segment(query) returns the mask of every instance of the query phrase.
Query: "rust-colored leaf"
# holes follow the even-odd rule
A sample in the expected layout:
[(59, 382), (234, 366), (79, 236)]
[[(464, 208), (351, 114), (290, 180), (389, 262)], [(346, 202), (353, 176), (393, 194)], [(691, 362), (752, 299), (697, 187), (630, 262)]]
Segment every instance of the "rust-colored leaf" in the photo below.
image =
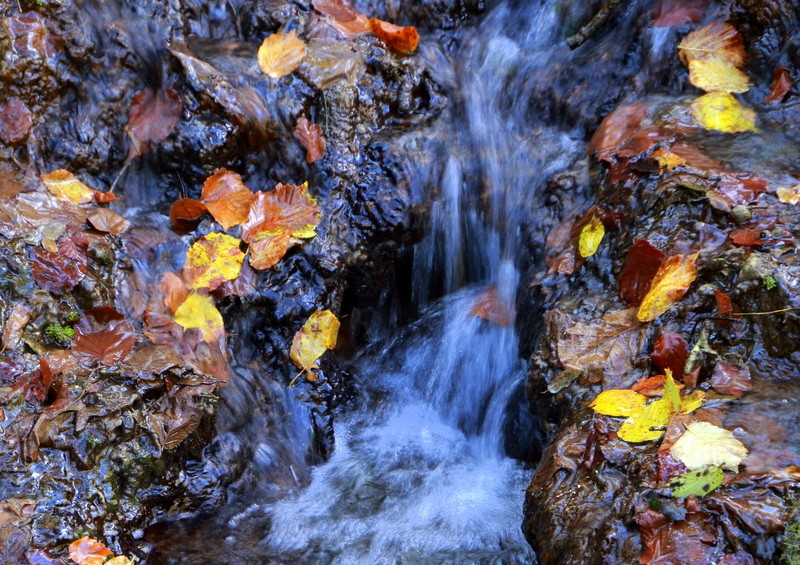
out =
[(478, 295), (472, 307), (471, 312), (472, 316), (479, 317), (501, 327), (509, 327), (513, 324), (515, 315), (513, 305), (511, 302), (512, 297), (499, 297), (496, 285), (490, 286), (490, 288)]
[(37, 285), (50, 292), (57, 294), (62, 294), (69, 291), (81, 281), (86, 273), (78, 262), (62, 254), (51, 252), (41, 248), (36, 248), (31, 251), (30, 260), (32, 276)]
[(317, 124), (313, 123), (304, 116), (301, 116), (294, 131), (294, 138), (303, 145), (307, 152), (306, 159), (309, 164), (313, 163), (323, 157), (326, 146), (321, 127)]
[(652, 321), (668, 310), (684, 296), (697, 275), (696, 261), (700, 252), (689, 255), (676, 255), (668, 258), (660, 266), (651, 284), (650, 288), (642, 301), (637, 313), (638, 320), (642, 322)]
[(725, 211), (730, 211), (734, 206), (748, 204), (757, 199), (760, 194), (768, 191), (769, 185), (767, 181), (749, 173), (722, 173), (713, 189), (706, 192), (709, 202), (713, 207)]
[(645, 240), (634, 240), (628, 252), (619, 276), (620, 295), (630, 306), (638, 307), (644, 298), (656, 273), (664, 260), (665, 255)]
[(12, 39), (12, 48), (14, 52), (25, 57), (29, 56), (34, 59), (40, 58), (46, 60), (51, 67), (54, 63), (54, 59), (63, 43), (62, 39), (52, 33), (47, 26), (45, 18), (36, 11), (29, 11), (20, 14), (16, 17), (10, 17), (4, 22)]
[(171, 272), (167, 272), (163, 276), (158, 288), (162, 304), (172, 315), (188, 296), (190, 292), (182, 278), (176, 274)]
[(594, 154), (599, 161), (612, 162), (617, 148), (621, 145), (636, 132), (647, 113), (647, 106), (643, 103), (637, 103), (617, 108), (604, 119), (590, 141), (588, 147), (588, 151)]
[(632, 390), (650, 398), (660, 398), (664, 392), (664, 386), (666, 379), (666, 375), (658, 375), (650, 377), (638, 379), (631, 387)]
[(419, 36), (416, 28), (412, 26), (404, 27), (385, 22), (372, 17), (369, 21), (370, 31), (393, 51), (403, 54), (408, 54), (412, 53), (417, 49), (419, 42)]
[(352, 7), (349, 3), (344, 0), (312, 0), (312, 6), (320, 13), (328, 15), (341, 22), (347, 22), (355, 20), (360, 13)]
[(2, 334), (2, 348), (3, 350), (16, 348), (22, 336), (25, 327), (30, 320), (33, 311), (25, 302), (20, 302), (15, 304), (7, 318)]
[[(730, 318), (733, 314), (733, 305), (731, 297), (727, 294), (716, 289), (714, 289), (717, 308), (717, 316), (724, 318)], [(726, 325), (730, 322), (725, 320), (719, 321), (717, 322)]]
[(104, 192), (96, 190), (92, 190), (94, 199), (97, 204), (105, 204), (109, 203), (114, 202), (119, 199), (114, 193), (110, 192)]
[(651, 510), (635, 515), (639, 526), (642, 542), (642, 553), (640, 559), (641, 564), (655, 563), (668, 564), (711, 563), (715, 561), (716, 553), (715, 543), (717, 539), (717, 531), (713, 524), (710, 516), (704, 512), (687, 512), (684, 520), (672, 521), (661, 513)]
[(670, 369), (675, 377), (679, 379), (682, 377), (688, 354), (688, 347), (686, 342), (683, 337), (675, 333), (662, 333), (654, 340), (653, 352), (651, 358), (654, 365), (663, 370)]
[(258, 52), (258, 62), (262, 71), (274, 79), (279, 79), (293, 72), (299, 65), (305, 56), (306, 48), (305, 42), (298, 38), (294, 31), (287, 33), (274, 33), (267, 37), (263, 42)]
[(0, 141), (6, 144), (16, 143), (24, 140), (27, 136), (33, 124), (32, 113), (20, 99), (15, 97), (11, 97), (0, 106)]
[(78, 565), (102, 565), (106, 558), (114, 553), (100, 542), (88, 537), (84, 537), (73, 542), (69, 546), (69, 556), (72, 561)]
[(774, 72), (773, 77), (773, 81), (770, 87), (770, 92), (763, 101), (764, 104), (771, 104), (781, 102), (786, 96), (792, 88), (792, 82), (789, 70), (785, 67), (778, 67)]
[(740, 397), (746, 392), (750, 391), (752, 387), (752, 381), (749, 369), (745, 366), (741, 367), (720, 360), (716, 365), (712, 373), (711, 380), (711, 385), (715, 390), (721, 394), (730, 395)]
[(729, 238), (735, 245), (749, 247), (759, 246), (769, 242), (771, 240), (762, 238), (762, 230), (758, 228), (743, 227), (732, 230), (729, 235)]
[(179, 121), (182, 113), (182, 102), (177, 92), (171, 88), (161, 88), (157, 91), (147, 88), (140, 91), (134, 96), (128, 120), (127, 131), (132, 141), (128, 157), (130, 159), (148, 153), (151, 144), (157, 144), (165, 140), (173, 130)]
[(72, 350), (80, 356), (107, 365), (113, 365), (127, 358), (132, 351), (135, 341), (135, 333), (134, 329), (119, 312), (109, 307), (101, 307), (86, 311), (74, 327), (75, 333), (72, 343)]
[(130, 222), (122, 216), (111, 210), (106, 208), (98, 208), (89, 213), (88, 218), (89, 223), (97, 230), (101, 232), (108, 233), (112, 235), (118, 235), (128, 229)]
[(220, 223), (226, 230), (243, 222), (247, 219), (249, 211), (254, 195), (245, 185), (240, 175), (227, 169), (222, 168), (206, 179), (202, 189), (201, 200), (216, 221)]
[(707, 156), (694, 146), (683, 142), (679, 142), (672, 146), (671, 152), (685, 160), (688, 166), (706, 173), (713, 173), (721, 170), (723, 166), (721, 162)]
[(653, 15), (653, 27), (669, 27), (681, 25), (687, 23), (698, 22), (702, 20), (710, 3), (710, 0), (661, 0)]
[(207, 212), (207, 206), (199, 201), (193, 199), (185, 198), (174, 202), (171, 206), (169, 215), (171, 224), (177, 229), (183, 231), (189, 231), (195, 228), (199, 222), (203, 214)]

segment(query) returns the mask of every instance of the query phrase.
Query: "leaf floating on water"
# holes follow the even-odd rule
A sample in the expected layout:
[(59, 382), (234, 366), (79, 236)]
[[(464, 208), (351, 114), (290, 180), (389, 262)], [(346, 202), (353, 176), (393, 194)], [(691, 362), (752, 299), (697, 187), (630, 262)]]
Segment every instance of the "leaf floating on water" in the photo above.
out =
[(689, 61), (690, 82), (695, 86), (707, 92), (743, 93), (749, 90), (750, 84), (748, 76), (741, 70), (720, 59), (697, 59)]
[(149, 151), (151, 144), (157, 144), (165, 140), (173, 130), (179, 121), (182, 113), (182, 102), (177, 92), (172, 88), (160, 88), (158, 92), (146, 87), (134, 96), (128, 120), (127, 131), (132, 141), (128, 159), (143, 155)]
[(186, 278), (190, 283), (191, 288), (196, 290), (206, 288), (210, 290), (214, 290), (226, 281), (234, 280), (238, 277), (245, 255), (240, 249), (241, 240), (222, 233), (211, 233), (202, 237), (192, 245), (187, 254), (184, 270)]
[(77, 204), (82, 204), (91, 203), (94, 199), (94, 195), (93, 190), (79, 180), (70, 172), (64, 169), (60, 169), (50, 173), (41, 175), (41, 177), (49, 191), (62, 201), (67, 201)]
[(264, 73), (275, 79), (279, 79), (293, 72), (300, 64), (305, 56), (306, 44), (296, 36), (295, 31), (287, 33), (276, 33), (269, 36), (264, 40), (258, 51), (258, 62), (261, 69)]
[(176, 310), (174, 316), (174, 321), (185, 329), (197, 328), (201, 330), (204, 340), (210, 343), (216, 340), (224, 334), (224, 322), (211, 297), (192, 292)]
[(789, 70), (785, 67), (779, 67), (774, 72), (773, 77), (773, 81), (770, 87), (770, 92), (764, 99), (763, 104), (771, 104), (781, 102), (791, 90), (792, 82)]
[(96, 230), (113, 235), (118, 235), (129, 228), (130, 222), (122, 216), (111, 210), (106, 208), (97, 208), (88, 215), (88, 221)]
[(509, 327), (513, 324), (515, 315), (513, 307), (497, 295), (497, 287), (494, 285), (477, 296), (471, 310), (471, 315), (484, 319), (500, 327)]
[(244, 184), (240, 175), (224, 168), (222, 168), (207, 178), (202, 188), (201, 201), (214, 218), (218, 222), (227, 230), (243, 222), (247, 219), (250, 208), (255, 196)]
[(686, 430), (670, 448), (671, 455), (686, 465), (689, 469), (694, 470), (709, 466), (717, 466), (737, 472), (740, 463), (748, 453), (746, 447), (729, 431), (706, 422), (694, 422), (687, 425)]
[(626, 389), (616, 389), (601, 392), (589, 405), (592, 409), (601, 414), (618, 417), (629, 417), (642, 411), (647, 400), (646, 397), (632, 390)]
[(72, 561), (79, 565), (102, 565), (106, 557), (114, 554), (105, 545), (98, 541), (88, 537), (84, 537), (69, 544), (69, 556)]
[(706, 129), (729, 133), (752, 132), (758, 131), (755, 125), (755, 111), (743, 105), (732, 94), (721, 92), (713, 92), (697, 98), (691, 106), (691, 112), (700, 125)]
[(193, 199), (185, 198), (175, 202), (171, 205), (169, 215), (171, 224), (178, 230), (187, 231), (194, 229), (199, 222), (202, 215), (207, 212), (207, 207), (201, 202)]
[(294, 131), (294, 138), (303, 145), (307, 152), (306, 159), (307, 163), (311, 164), (323, 157), (326, 147), (326, 143), (322, 133), (322, 129), (319, 125), (312, 122), (304, 116), (301, 116)]
[(581, 230), (578, 243), (578, 247), (579, 253), (582, 257), (587, 258), (595, 254), (605, 234), (605, 229), (600, 219), (596, 217), (592, 217), (588, 223)]
[(723, 483), (724, 473), (720, 467), (715, 466), (711, 466), (706, 468), (688, 472), (671, 480), (668, 486), (673, 489), (671, 495), (673, 498), (686, 498), (690, 496), (702, 497), (707, 495), (718, 488)]
[(304, 325), (294, 336), (290, 351), (290, 357), (297, 367), (303, 369), (309, 381), (316, 380), (313, 370), (318, 368), (317, 361), (325, 352), (336, 347), (337, 340), (340, 323), (337, 317), (329, 310), (315, 312), (311, 315)]
[(667, 311), (683, 297), (696, 277), (697, 273), (696, 261), (699, 252), (691, 255), (675, 255), (665, 260), (659, 268), (651, 284), (649, 291), (645, 296), (637, 312), (637, 319), (642, 322), (650, 322)]
[(405, 27), (399, 26), (373, 18), (369, 20), (370, 31), (393, 51), (403, 54), (411, 54), (417, 49), (419, 42), (419, 36), (415, 27), (411, 26)]

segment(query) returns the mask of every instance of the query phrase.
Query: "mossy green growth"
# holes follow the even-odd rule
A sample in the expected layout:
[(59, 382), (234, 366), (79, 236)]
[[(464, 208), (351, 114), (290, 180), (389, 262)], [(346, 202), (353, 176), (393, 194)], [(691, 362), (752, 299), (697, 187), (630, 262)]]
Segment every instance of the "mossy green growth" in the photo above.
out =
[(764, 275), (762, 278), (762, 284), (765, 290), (769, 291), (777, 287), (777, 282), (775, 278), (771, 275)]
[(800, 521), (796, 520), (787, 527), (781, 544), (782, 562), (785, 565), (800, 565)]
[(51, 323), (46, 326), (44, 333), (48, 337), (60, 345), (67, 346), (70, 344), (74, 336), (74, 331), (71, 327), (55, 323)]

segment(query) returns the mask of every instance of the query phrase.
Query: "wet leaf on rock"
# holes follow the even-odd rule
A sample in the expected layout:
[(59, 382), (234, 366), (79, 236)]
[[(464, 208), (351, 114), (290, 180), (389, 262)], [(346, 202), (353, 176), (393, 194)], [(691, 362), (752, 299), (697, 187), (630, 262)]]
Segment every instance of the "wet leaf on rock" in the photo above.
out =
[(711, 378), (711, 384), (712, 388), (721, 394), (739, 397), (752, 389), (752, 381), (749, 369), (745, 366), (741, 367), (723, 361), (719, 361), (714, 368)]
[(2, 334), (2, 350), (15, 349), (21, 338), (25, 327), (30, 320), (33, 310), (26, 304), (21, 302), (14, 305), (6, 321)]
[(682, 299), (695, 279), (697, 274), (696, 264), (699, 253), (688, 255), (676, 255), (668, 258), (660, 266), (637, 312), (637, 319), (642, 322), (649, 322), (660, 316)]
[(670, 449), (670, 453), (678, 460), (685, 464), (690, 470), (694, 470), (709, 466), (719, 466), (737, 473), (739, 464), (748, 453), (746, 447), (727, 430), (706, 422), (694, 422), (687, 425), (684, 433), (677, 440)]
[(171, 224), (177, 229), (183, 231), (189, 231), (195, 228), (203, 215), (208, 211), (206, 205), (199, 201), (194, 199), (184, 198), (175, 202), (171, 205), (169, 215)]
[(186, 330), (196, 328), (200, 330), (205, 341), (210, 342), (215, 341), (224, 334), (224, 322), (211, 297), (196, 293), (191, 293), (177, 309), (174, 315), (174, 321)]
[(755, 125), (755, 111), (741, 104), (733, 95), (723, 92), (712, 92), (696, 99), (691, 105), (691, 112), (700, 125), (706, 129), (729, 133), (752, 132), (758, 131)]
[(119, 555), (121, 556), (116, 556), (104, 563), (104, 565), (135, 565), (133, 561), (124, 555)]
[(312, 122), (304, 116), (301, 116), (294, 131), (294, 137), (307, 151), (306, 159), (307, 163), (311, 164), (323, 157), (326, 146), (325, 138), (323, 136), (322, 129), (319, 125)]
[(781, 203), (796, 205), (800, 203), (800, 184), (797, 184), (790, 187), (780, 187), (776, 189), (776, 195)]
[(672, 489), (671, 496), (675, 498), (686, 498), (690, 496), (704, 497), (714, 491), (723, 483), (724, 473), (720, 467), (712, 466), (701, 469), (688, 472), (671, 480), (668, 486)]
[(279, 79), (293, 72), (302, 61), (305, 55), (306, 46), (305, 42), (298, 38), (294, 31), (287, 33), (273, 33), (264, 40), (258, 51), (258, 62), (262, 71), (274, 79)]
[(624, 422), (618, 431), (618, 437), (624, 441), (631, 443), (639, 443), (657, 440), (663, 436), (667, 425), (676, 411), (671, 400), (663, 397), (646, 405), (642, 410), (631, 416)]
[(698, 22), (703, 19), (711, 0), (661, 0), (654, 13), (653, 27), (671, 27), (693, 22)]
[(41, 177), (49, 191), (62, 201), (69, 201), (75, 204), (84, 204), (93, 202), (94, 198), (93, 190), (79, 180), (70, 172), (64, 169), (60, 169), (50, 173), (41, 175)]
[(683, 520), (672, 521), (663, 514), (649, 509), (636, 515), (636, 520), (639, 525), (642, 543), (642, 552), (639, 562), (643, 564), (653, 563), (668, 564), (711, 563), (715, 561), (717, 550), (715, 544), (717, 540), (717, 532), (708, 513), (689, 510)]
[(680, 58), (687, 65), (694, 60), (721, 60), (736, 68), (743, 68), (746, 63), (746, 52), (744, 46), (744, 40), (737, 30), (730, 24), (718, 22), (713, 22), (687, 35), (678, 46)]
[(655, 366), (663, 370), (670, 369), (675, 376), (682, 377), (688, 355), (688, 346), (683, 337), (675, 333), (662, 333), (654, 340), (653, 352), (651, 358)]
[(633, 242), (627, 254), (619, 276), (620, 295), (631, 307), (638, 307), (646, 295), (655, 276), (665, 258), (664, 254), (645, 240), (638, 239)]
[(599, 161), (613, 162), (616, 149), (636, 132), (647, 113), (647, 107), (643, 102), (619, 107), (605, 117), (589, 142), (588, 151), (593, 152)]
[(177, 92), (172, 88), (161, 88), (156, 91), (146, 87), (134, 96), (128, 120), (127, 131), (132, 141), (128, 159), (143, 155), (149, 151), (151, 144), (157, 144), (165, 140), (173, 130), (179, 121), (182, 113), (182, 102)]
[(320, 13), (328, 15), (339, 21), (344, 22), (353, 21), (359, 16), (359, 12), (352, 7), (349, 3), (344, 0), (312, 0), (312, 6)]
[(76, 286), (84, 277), (86, 273), (78, 262), (60, 253), (54, 253), (41, 248), (35, 248), (31, 251), (30, 260), (32, 276), (37, 285), (46, 290), (55, 294), (64, 294)]
[(192, 289), (196, 290), (205, 288), (213, 290), (220, 286), (223, 282), (236, 279), (239, 275), (245, 254), (240, 249), (241, 240), (222, 233), (211, 233), (202, 237), (193, 244), (188, 251), (184, 268), (184, 274)]
[(89, 223), (97, 230), (101, 232), (108, 233), (112, 235), (118, 235), (128, 229), (130, 222), (122, 216), (106, 208), (98, 208), (89, 213), (88, 218)]
[(411, 54), (417, 49), (419, 42), (419, 35), (415, 27), (411, 26), (405, 27), (395, 25), (372, 17), (369, 21), (370, 31), (393, 51), (403, 54)]
[(107, 557), (114, 554), (105, 545), (98, 541), (88, 537), (84, 537), (69, 544), (69, 556), (72, 561), (78, 565), (102, 565)]
[(32, 113), (20, 99), (15, 97), (11, 97), (0, 106), (0, 141), (6, 144), (16, 143), (24, 140), (27, 136), (33, 124)]
[(590, 257), (595, 254), (605, 234), (605, 229), (600, 219), (594, 215), (589, 221), (581, 230), (578, 242), (578, 250), (581, 257), (586, 258)]
[(750, 84), (748, 76), (741, 70), (720, 59), (697, 59), (689, 61), (690, 83), (707, 92), (743, 93), (749, 90)]
[(336, 347), (337, 340), (340, 323), (337, 317), (329, 310), (324, 310), (313, 313), (299, 331), (294, 336), (290, 350), (290, 357), (297, 367), (303, 369), (309, 381), (317, 379), (312, 369), (318, 369), (317, 361), (325, 352)]
[(791, 76), (789, 70), (785, 67), (778, 67), (774, 72), (773, 77), (773, 81), (770, 87), (770, 92), (763, 101), (763, 104), (771, 104), (781, 102), (791, 90), (792, 84)]
[(85, 312), (74, 327), (75, 334), (72, 343), (72, 350), (80, 356), (86, 357), (106, 365), (114, 365), (126, 359), (132, 351), (135, 343), (135, 331), (131, 324), (117, 311), (109, 307), (101, 307)]
[(628, 417), (634, 414), (641, 412), (645, 405), (647, 398), (644, 396), (632, 390), (626, 389), (616, 389), (601, 392), (588, 406), (600, 414), (618, 417)]
[(162, 449), (169, 450), (176, 448), (198, 427), (202, 420), (203, 414), (194, 404), (193, 398), (194, 392), (190, 389), (184, 388), (171, 399), (171, 405), (165, 410), (158, 414), (151, 414), (147, 416), (147, 422), (157, 437)]
[(206, 179), (202, 189), (201, 200), (216, 221), (220, 223), (226, 230), (243, 222), (247, 219), (250, 207), (255, 197), (253, 193), (246, 187), (240, 175), (226, 169), (222, 168)]

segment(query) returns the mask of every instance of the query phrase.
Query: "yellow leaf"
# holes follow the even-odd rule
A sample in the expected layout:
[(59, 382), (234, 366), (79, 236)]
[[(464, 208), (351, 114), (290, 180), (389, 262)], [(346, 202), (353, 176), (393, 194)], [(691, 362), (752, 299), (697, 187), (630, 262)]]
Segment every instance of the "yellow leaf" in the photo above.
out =
[(92, 202), (94, 198), (93, 190), (80, 181), (70, 172), (64, 169), (60, 169), (50, 173), (41, 175), (41, 177), (49, 191), (62, 201), (70, 201), (76, 204), (83, 204)]
[(693, 60), (719, 59), (736, 68), (743, 68), (746, 62), (746, 55), (743, 38), (732, 25), (724, 23), (714, 22), (687, 35), (678, 46), (680, 57), (687, 65)]
[(653, 152), (653, 157), (658, 162), (660, 167), (671, 170), (679, 166), (683, 166), (687, 163), (686, 159), (677, 154), (665, 149), (661, 148)]
[(336, 316), (328, 310), (314, 312), (304, 325), (294, 336), (290, 351), (290, 356), (295, 365), (304, 370), (309, 380), (314, 380), (315, 376), (312, 370), (318, 368), (317, 361), (328, 349), (335, 349), (340, 323)]
[(260, 68), (266, 74), (275, 79), (279, 79), (293, 72), (302, 61), (305, 55), (306, 45), (293, 31), (286, 34), (282, 33), (275, 33), (266, 38), (259, 49), (257, 57)]
[(602, 222), (596, 217), (592, 217), (590, 221), (583, 228), (580, 233), (578, 250), (582, 257), (587, 258), (595, 254), (604, 236), (605, 232)]
[(207, 288), (213, 290), (226, 281), (235, 280), (239, 275), (245, 254), (239, 248), (241, 240), (222, 233), (211, 233), (197, 240), (188, 251), (184, 270), (187, 280), (191, 281), (191, 289)]
[(800, 183), (789, 188), (781, 187), (776, 190), (776, 194), (780, 202), (790, 204), (797, 205), (800, 201)]
[(696, 262), (699, 252), (691, 255), (676, 255), (668, 258), (662, 263), (652, 281), (650, 287), (637, 312), (637, 319), (642, 322), (652, 321), (665, 312), (683, 297), (696, 277), (697, 273)]
[(701, 407), (704, 401), (705, 401), (706, 393), (700, 390), (696, 390), (682, 399), (680, 413), (685, 414), (689, 414)]
[(120, 555), (122, 556), (117, 556), (111, 559), (104, 564), (106, 565), (134, 565), (133, 561), (127, 557)]
[(224, 333), (224, 325), (222, 317), (220, 313), (215, 306), (211, 297), (195, 293), (191, 293), (176, 310), (174, 316), (174, 321), (180, 325), (186, 330), (193, 328), (197, 328), (201, 330), (204, 340), (210, 343), (214, 341)]
[(646, 405), (642, 411), (630, 417), (623, 423), (618, 432), (618, 437), (627, 442), (636, 443), (656, 440), (662, 438), (666, 427), (675, 411), (672, 401), (667, 398), (663, 398)]
[(704, 60), (691, 60), (689, 64), (690, 82), (695, 86), (707, 92), (743, 93), (749, 90), (750, 84), (747, 75), (739, 69), (720, 59), (715, 58)]
[(601, 392), (588, 406), (592, 408), (598, 413), (610, 416), (625, 417), (631, 416), (640, 413), (645, 405), (647, 398), (640, 394), (629, 389), (618, 389)]
[(691, 471), (708, 466), (719, 466), (737, 473), (739, 464), (748, 454), (746, 447), (729, 431), (706, 422), (694, 422), (687, 425), (685, 433), (679, 437), (670, 449), (672, 456), (686, 465)]
[(743, 105), (732, 94), (721, 92), (713, 92), (697, 98), (691, 106), (692, 114), (701, 126), (707, 129), (730, 133), (757, 131), (755, 124), (755, 111)]
[(681, 403), (680, 394), (672, 375), (672, 372), (668, 367), (665, 371), (665, 378), (664, 391), (662, 397), (670, 401), (675, 412), (679, 411), (681, 407)]

